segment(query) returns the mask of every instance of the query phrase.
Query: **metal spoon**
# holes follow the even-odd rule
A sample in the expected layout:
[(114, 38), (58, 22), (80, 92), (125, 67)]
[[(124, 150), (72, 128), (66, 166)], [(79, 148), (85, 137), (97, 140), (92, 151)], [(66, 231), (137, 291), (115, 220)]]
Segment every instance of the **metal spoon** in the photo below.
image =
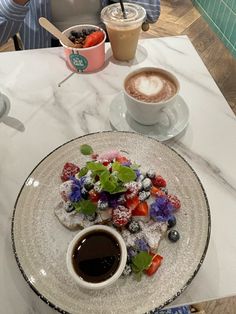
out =
[(75, 45), (70, 39), (57, 28), (53, 25), (50, 21), (43, 17), (40, 17), (39, 20), (39, 24), (58, 39), (65, 45), (70, 47), (74, 47)]

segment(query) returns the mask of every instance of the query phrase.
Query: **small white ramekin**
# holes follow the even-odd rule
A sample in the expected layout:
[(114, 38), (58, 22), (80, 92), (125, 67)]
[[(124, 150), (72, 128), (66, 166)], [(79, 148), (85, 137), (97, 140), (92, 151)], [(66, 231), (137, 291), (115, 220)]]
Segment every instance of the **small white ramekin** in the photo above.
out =
[[(126, 245), (121, 235), (113, 228), (108, 226), (100, 225), (93, 225), (95, 226), (88, 227), (80, 231), (72, 240), (69, 245), (67, 252), (66, 261), (68, 270), (70, 274), (80, 287), (90, 289), (101, 289), (106, 287), (114, 283), (121, 275), (125, 267), (127, 260), (127, 250)], [(87, 282), (76, 273), (73, 266), (73, 262), (72, 257), (75, 247), (79, 240), (85, 237), (89, 233), (95, 231), (104, 231), (112, 235), (117, 241), (120, 247), (121, 254), (119, 266), (113, 276), (106, 280), (102, 282), (96, 283)]]

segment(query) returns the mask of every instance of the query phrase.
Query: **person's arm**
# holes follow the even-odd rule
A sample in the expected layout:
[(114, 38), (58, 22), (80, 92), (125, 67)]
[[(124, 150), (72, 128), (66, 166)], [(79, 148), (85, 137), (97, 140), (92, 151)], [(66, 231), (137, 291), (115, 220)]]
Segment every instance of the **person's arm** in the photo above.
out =
[[(155, 23), (158, 19), (160, 15), (160, 0), (124, 0), (131, 3), (135, 3), (140, 5), (144, 7), (146, 11), (147, 15), (147, 22), (150, 23)], [(119, 0), (110, 0), (109, 3), (119, 2)]]
[(158, 19), (160, 15), (160, 0), (138, 0), (140, 1), (131, 0), (130, 2), (136, 3), (141, 5), (145, 8), (147, 15), (147, 22), (151, 23), (155, 23)]
[(22, 25), (29, 8), (27, 4), (28, 0), (27, 1), (23, 0), (0, 0), (0, 45), (4, 44), (10, 37), (14, 36), (18, 32)]

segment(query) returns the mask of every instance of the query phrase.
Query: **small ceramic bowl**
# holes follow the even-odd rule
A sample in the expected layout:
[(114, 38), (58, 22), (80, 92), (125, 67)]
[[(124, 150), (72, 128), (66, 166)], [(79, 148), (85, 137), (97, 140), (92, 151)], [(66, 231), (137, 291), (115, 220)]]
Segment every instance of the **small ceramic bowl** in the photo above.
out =
[[(72, 240), (69, 245), (66, 258), (67, 266), (69, 272), (73, 279), (77, 282), (80, 287), (90, 289), (101, 289), (106, 287), (114, 283), (121, 275), (125, 267), (127, 260), (127, 250), (126, 245), (121, 235), (113, 228), (108, 226), (100, 225), (93, 225), (95, 226), (88, 227), (79, 232)], [(112, 237), (118, 243), (120, 252), (119, 262), (118, 266), (115, 271), (111, 277), (103, 281), (97, 282), (96, 283), (87, 281), (83, 278), (78, 275), (73, 264), (73, 259), (74, 253), (78, 244), (81, 239), (83, 244), (83, 241), (86, 237), (86, 235), (91, 234), (95, 232), (100, 232), (100, 231), (106, 233)]]
[(82, 31), (82, 29), (91, 29), (91, 28), (102, 31), (104, 34), (104, 38), (102, 42), (95, 46), (87, 48), (75, 48), (67, 46), (60, 42), (64, 49), (65, 56), (66, 58), (66, 62), (69, 68), (74, 72), (93, 72), (98, 70), (104, 65), (105, 59), (105, 45), (106, 35), (105, 31), (97, 26), (88, 24), (79, 25), (73, 26), (62, 32), (69, 38), (71, 31)]

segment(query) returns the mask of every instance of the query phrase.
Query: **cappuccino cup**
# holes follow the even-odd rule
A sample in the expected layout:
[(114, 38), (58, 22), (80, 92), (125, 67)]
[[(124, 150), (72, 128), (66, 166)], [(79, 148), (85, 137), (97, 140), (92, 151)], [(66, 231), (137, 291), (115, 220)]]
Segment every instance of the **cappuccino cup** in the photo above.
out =
[(124, 97), (128, 113), (129, 113), (132, 118), (141, 124), (146, 125), (152, 125), (158, 122), (159, 114), (165, 107), (165, 110), (174, 103), (179, 92), (180, 86), (179, 82), (175, 75), (168, 71), (160, 68), (152, 67), (144, 67), (146, 68), (141, 68), (130, 73), (125, 78), (123, 86)]

